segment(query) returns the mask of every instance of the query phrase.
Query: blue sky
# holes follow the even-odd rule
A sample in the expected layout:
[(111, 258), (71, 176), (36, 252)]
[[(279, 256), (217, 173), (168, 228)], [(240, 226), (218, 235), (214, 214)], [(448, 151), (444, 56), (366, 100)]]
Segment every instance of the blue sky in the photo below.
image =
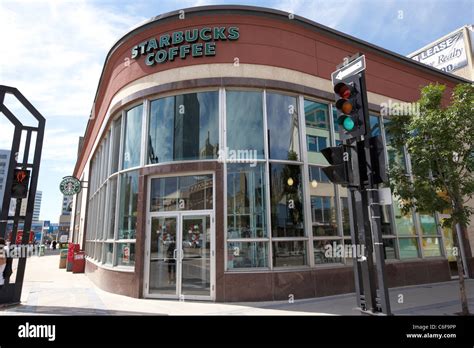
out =
[[(105, 56), (112, 45), (129, 29), (142, 21), (159, 14), (182, 8), (214, 4), (242, 4), (273, 8), (295, 13), (332, 28), (401, 54), (405, 55), (466, 24), (474, 23), (474, 2), (470, 0), (338, 0), (216, 1), (196, 0), (162, 1), (141, 0), (127, 1), (17, 1), (1, 0), (0, 8), (0, 83), (16, 87), (28, 98), (47, 119), (47, 127), (40, 174), (39, 189), (43, 191), (41, 219), (58, 221), (62, 200), (58, 185), (63, 176), (71, 175), (75, 161), (78, 137), (83, 134), (91, 108)], [(0, 118), (0, 148), (9, 148), (8, 128)]]

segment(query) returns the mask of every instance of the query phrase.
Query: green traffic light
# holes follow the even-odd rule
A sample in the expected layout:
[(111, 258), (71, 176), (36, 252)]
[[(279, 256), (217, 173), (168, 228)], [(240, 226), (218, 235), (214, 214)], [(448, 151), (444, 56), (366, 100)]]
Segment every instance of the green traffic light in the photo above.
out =
[(354, 129), (355, 125), (355, 124), (351, 117), (346, 116), (344, 119), (342, 124), (344, 129), (347, 131), (352, 131)]

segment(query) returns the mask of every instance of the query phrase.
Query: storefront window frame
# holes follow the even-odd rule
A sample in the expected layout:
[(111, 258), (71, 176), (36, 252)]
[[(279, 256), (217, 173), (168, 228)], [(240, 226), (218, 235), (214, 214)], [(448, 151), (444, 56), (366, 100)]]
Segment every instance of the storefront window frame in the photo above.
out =
[[(87, 198), (88, 206), (84, 213), (88, 214), (89, 204), (95, 207), (100, 206), (100, 199), (95, 203), (95, 197), (104, 185), (105, 198), (107, 207), (110, 197), (109, 193), (112, 185), (108, 185), (108, 181), (115, 176), (117, 181), (117, 192), (115, 212), (113, 267), (115, 269), (117, 235), (120, 194), (120, 176), (127, 172), (147, 167), (173, 163), (206, 162), (216, 162), (218, 159), (206, 159), (184, 160), (147, 164), (147, 139), (149, 123), (150, 104), (152, 100), (183, 94), (196, 93), (210, 91), (218, 91), (219, 135), (219, 148), (225, 148), (227, 144), (226, 133), (226, 107), (225, 100), (227, 91), (231, 90), (260, 92), (262, 96), (264, 139), (264, 158), (256, 160), (260, 163), (264, 163), (266, 169), (267, 233), (267, 238), (249, 238), (241, 239), (242, 242), (265, 242), (268, 248), (268, 268), (256, 268), (233, 270), (227, 270), (227, 250), (228, 240), (225, 232), (225, 270), (234, 272), (243, 271), (257, 272), (263, 270), (282, 269), (273, 265), (273, 242), (282, 241), (305, 241), (307, 265), (296, 268), (322, 267), (314, 263), (313, 242), (319, 238), (324, 239), (342, 240), (344, 244), (351, 243), (350, 237), (343, 234), (342, 217), (341, 189), (339, 185), (334, 185), (336, 214), (338, 236), (326, 236), (316, 237), (312, 236), (311, 219), (311, 196), (309, 190), (309, 165), (324, 166), (316, 163), (309, 163), (306, 139), (306, 118), (304, 112), (304, 101), (308, 100), (327, 105), (327, 116), (329, 136), (327, 140), (327, 146), (336, 146), (337, 142), (333, 115), (334, 109), (332, 102), (302, 94), (263, 88), (243, 88), (230, 86), (217, 88), (199, 88), (186, 90), (180, 93), (172, 92), (151, 96), (141, 99), (114, 115), (112, 123), (121, 117), (120, 148), (118, 171), (112, 174), (111, 170), (114, 138), (110, 129), (104, 131), (105, 136), (97, 147), (96, 153), (92, 158), (90, 172), (90, 194)], [(271, 217), (269, 168), (271, 163), (280, 163), (300, 166), (302, 173), (303, 208), (304, 218), (304, 237), (272, 237)], [(268, 121), (266, 98), (267, 92), (296, 97), (299, 129), (299, 161), (275, 160), (269, 158), (269, 146), (267, 137)], [(126, 124), (124, 117), (127, 111), (143, 103), (140, 165), (123, 170), (123, 161), (124, 131)], [(113, 241), (105, 235), (98, 235), (99, 231), (95, 230), (95, 236), (90, 233), (89, 226), (99, 226), (99, 216), (93, 211), (90, 216), (86, 216), (86, 248), (90, 250), (91, 257), (105, 263), (105, 245)], [(411, 236), (399, 236), (392, 205), (390, 211), (390, 226), (393, 233), (389, 235), (383, 234), (382, 239), (396, 239), (395, 248), (396, 260), (386, 260), (387, 262), (396, 261), (405, 261), (400, 258), (399, 247), (399, 240)], [(424, 259), (422, 244), (423, 239), (418, 214), (412, 210), (411, 214), (416, 232), (416, 238), (418, 245), (418, 258)], [(383, 140), (386, 158), (388, 164), (388, 158), (384, 118), (371, 112), (371, 116), (378, 116), (380, 133)], [(441, 255), (428, 258), (445, 258), (446, 252), (441, 229), (437, 226), (438, 233), (436, 236), (441, 244)], [(224, 170), (224, 192), (227, 192), (227, 165), (223, 165)], [(96, 243), (103, 243), (103, 251), (101, 256), (97, 255)], [(410, 168), (410, 157), (405, 153), (405, 167)], [(104, 216), (104, 231), (107, 231), (110, 221)], [(227, 208), (225, 203), (224, 221), (227, 232)], [(95, 169), (92, 163), (100, 163), (100, 167)], [(345, 259), (344, 264), (336, 264), (341, 266), (349, 264)], [(438, 214), (434, 214), (438, 222)], [(105, 138), (109, 143), (103, 143)], [(235, 242), (240, 241), (232, 238)]]

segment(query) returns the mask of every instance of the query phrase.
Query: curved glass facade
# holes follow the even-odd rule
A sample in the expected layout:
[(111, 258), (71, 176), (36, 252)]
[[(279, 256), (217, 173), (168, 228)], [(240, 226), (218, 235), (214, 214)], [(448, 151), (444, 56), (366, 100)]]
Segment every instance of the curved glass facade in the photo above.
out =
[[(109, 267), (134, 268), (138, 218), (147, 212), (138, 210), (139, 199), (148, 200), (148, 195), (139, 192), (139, 172), (141, 167), (159, 166), (181, 161), (218, 161), (223, 164), (225, 182), (217, 184), (224, 188), (223, 226), (216, 226), (215, 233), (223, 235), (225, 246), (225, 271), (233, 271), (315, 267), (320, 265), (352, 263), (352, 259), (337, 254), (327, 255), (328, 245), (334, 248), (351, 244), (348, 193), (346, 189), (330, 182), (321, 169), (328, 164), (321, 152), (323, 148), (340, 144), (334, 110), (330, 104), (300, 95), (293, 95), (271, 90), (259, 90), (223, 88), (219, 89), (190, 92), (144, 100), (116, 114), (97, 145), (89, 167), (89, 190), (86, 233), (86, 251), (89, 259)], [(441, 241), (441, 233), (436, 226), (435, 217), (416, 213), (402, 215), (395, 199), (393, 205), (382, 208), (382, 227), (386, 259), (405, 259), (442, 256), (446, 253)], [(159, 178), (149, 187), (151, 200), (145, 204), (151, 212), (170, 212), (180, 210), (178, 201), (183, 203), (187, 210), (212, 210), (216, 208), (212, 185), (202, 187), (191, 195), (196, 180), (212, 182), (213, 176), (176, 173), (176, 176)], [(386, 154), (390, 164), (397, 160), (409, 166), (409, 159), (390, 148), (390, 136), (385, 131), (386, 121), (373, 114), (370, 118), (373, 136), (381, 134), (388, 143)]]

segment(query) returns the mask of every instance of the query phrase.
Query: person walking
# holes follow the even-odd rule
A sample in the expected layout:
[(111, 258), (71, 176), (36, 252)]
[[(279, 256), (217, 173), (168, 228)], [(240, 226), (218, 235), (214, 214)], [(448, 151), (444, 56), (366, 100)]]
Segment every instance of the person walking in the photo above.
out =
[(55, 250), (56, 250), (56, 247), (57, 243), (55, 239), (52, 243), (52, 249)]

